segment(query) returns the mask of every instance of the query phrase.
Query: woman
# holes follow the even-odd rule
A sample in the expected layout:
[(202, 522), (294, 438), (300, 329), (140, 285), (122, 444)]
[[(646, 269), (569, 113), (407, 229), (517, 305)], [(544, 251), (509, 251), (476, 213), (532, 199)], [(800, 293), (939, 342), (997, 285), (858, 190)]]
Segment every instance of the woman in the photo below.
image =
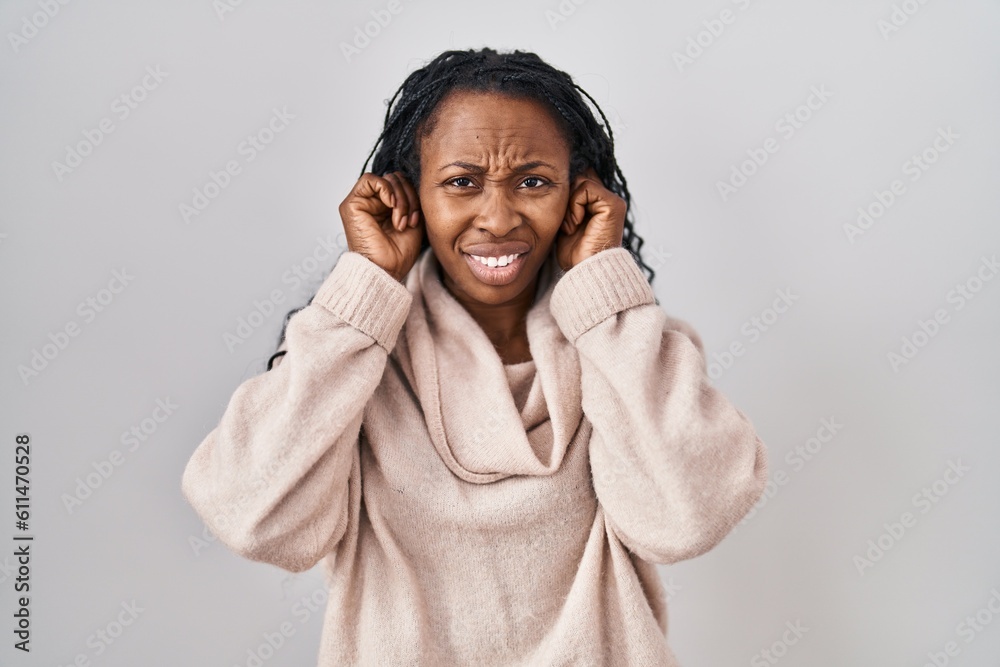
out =
[(340, 207), (348, 247), (308, 305), (289, 314), (273, 367), (238, 386), (219, 424), (197, 448), (184, 471), (183, 492), (219, 539), (242, 556), (298, 572), (324, 561), (329, 591), (319, 665), (677, 665), (666, 641), (665, 597), (655, 565), (695, 557), (716, 545), (758, 500), (766, 478), (766, 451), (747, 419), (708, 383), (700, 338), (686, 323), (667, 316), (654, 298), (628, 215), (628, 195), (609, 138), (588, 109), (571, 78), (529, 53), (482, 50), (445, 52), (408, 77), (387, 110), (381, 149)]

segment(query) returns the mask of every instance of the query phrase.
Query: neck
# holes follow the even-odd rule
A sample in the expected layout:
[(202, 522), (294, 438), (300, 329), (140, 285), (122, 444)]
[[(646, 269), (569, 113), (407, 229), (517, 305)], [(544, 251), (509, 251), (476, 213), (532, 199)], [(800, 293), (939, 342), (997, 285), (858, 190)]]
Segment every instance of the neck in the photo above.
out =
[(536, 274), (531, 283), (514, 300), (501, 304), (486, 304), (471, 299), (466, 295), (455, 289), (448, 276), (444, 276), (443, 284), (453, 296), (470, 314), (490, 340), (504, 364), (517, 363), (531, 359), (528, 343), (526, 325), (527, 314), (535, 302), (540, 276)]

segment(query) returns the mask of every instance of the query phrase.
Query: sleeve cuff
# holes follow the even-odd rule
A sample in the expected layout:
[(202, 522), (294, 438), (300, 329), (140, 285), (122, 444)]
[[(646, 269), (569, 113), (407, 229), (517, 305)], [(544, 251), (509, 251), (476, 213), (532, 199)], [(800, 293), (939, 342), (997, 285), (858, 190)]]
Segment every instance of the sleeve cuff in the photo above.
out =
[(312, 301), (323, 306), (335, 315), (372, 338), (389, 353), (394, 347), (399, 331), (406, 319), (413, 296), (406, 287), (387, 272), (362, 254), (352, 251), (345, 251), (315, 294)]
[(553, 290), (550, 305), (550, 311), (565, 336), (572, 342), (591, 328), (618, 312), (637, 306), (655, 303), (655, 295), (645, 275), (628, 250), (622, 246), (603, 250), (584, 260), (562, 275)]

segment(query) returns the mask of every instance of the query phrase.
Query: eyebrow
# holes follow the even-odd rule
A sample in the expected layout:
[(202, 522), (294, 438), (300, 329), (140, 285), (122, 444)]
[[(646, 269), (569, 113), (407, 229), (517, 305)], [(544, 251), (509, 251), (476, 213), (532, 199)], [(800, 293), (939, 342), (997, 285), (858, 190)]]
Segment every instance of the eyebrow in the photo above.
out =
[[(483, 174), (486, 170), (483, 166), (461, 161), (456, 161), (441, 167), (439, 171), (443, 171), (449, 167), (456, 166), (478, 174)], [(558, 170), (552, 165), (543, 161), (532, 161), (517, 166), (512, 169), (516, 173), (521, 173), (529, 171), (539, 167), (547, 167), (554, 170)]]

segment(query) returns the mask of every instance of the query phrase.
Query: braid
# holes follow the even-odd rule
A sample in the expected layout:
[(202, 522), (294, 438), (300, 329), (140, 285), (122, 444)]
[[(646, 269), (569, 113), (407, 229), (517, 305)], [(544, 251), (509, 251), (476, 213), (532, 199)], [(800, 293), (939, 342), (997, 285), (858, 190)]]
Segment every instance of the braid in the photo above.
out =
[[(656, 272), (642, 260), (641, 251), (644, 241), (635, 231), (631, 199), (626, 180), (615, 158), (613, 129), (597, 102), (566, 73), (551, 66), (534, 53), (518, 50), (502, 53), (488, 47), (478, 49), (444, 51), (422, 67), (410, 73), (386, 104), (383, 129), (362, 166), (359, 177), (367, 172), (371, 161), (371, 171), (379, 176), (400, 170), (417, 189), (420, 182), (419, 139), (433, 130), (440, 101), (452, 91), (484, 92), (537, 100), (553, 110), (571, 149), (570, 180), (592, 166), (604, 185), (627, 202), (622, 242), (651, 284)], [(279, 339), (279, 347), (283, 343), (288, 320), (304, 306), (288, 312)], [(597, 110), (603, 123), (598, 123), (587, 101)], [(429, 247), (429, 240), (424, 236), (420, 252)], [(284, 352), (278, 352), (269, 360), (268, 369), (276, 357)]]

